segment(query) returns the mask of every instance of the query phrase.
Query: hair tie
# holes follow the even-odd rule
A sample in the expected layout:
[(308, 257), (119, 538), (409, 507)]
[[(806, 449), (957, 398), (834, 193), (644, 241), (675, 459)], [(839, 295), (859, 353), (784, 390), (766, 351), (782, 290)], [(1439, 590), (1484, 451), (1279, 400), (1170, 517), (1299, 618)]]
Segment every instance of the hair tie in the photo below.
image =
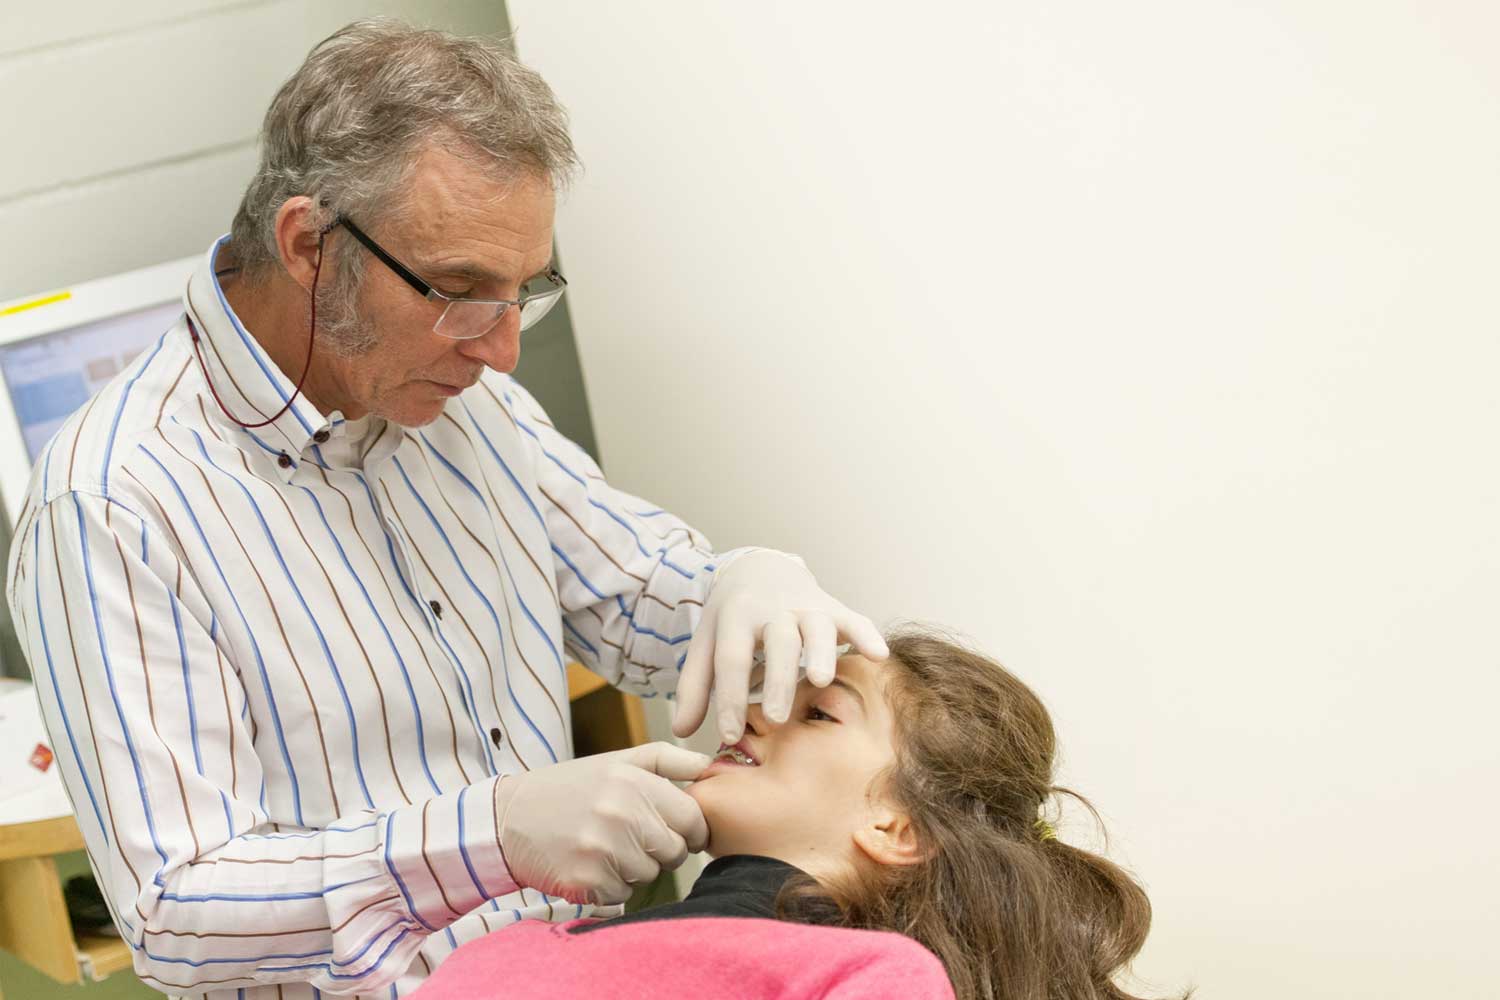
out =
[(1056, 830), (1051, 824), (1044, 819), (1038, 818), (1034, 825), (1039, 835), (1039, 839), (1044, 842), (1057, 839)]

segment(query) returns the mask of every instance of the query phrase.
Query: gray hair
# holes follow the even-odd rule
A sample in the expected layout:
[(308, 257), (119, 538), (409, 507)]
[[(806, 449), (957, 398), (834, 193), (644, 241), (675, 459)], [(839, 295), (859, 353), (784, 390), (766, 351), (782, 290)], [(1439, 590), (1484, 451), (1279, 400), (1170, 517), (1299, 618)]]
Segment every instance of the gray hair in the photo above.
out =
[[(487, 161), (503, 174), (537, 173), (547, 177), (556, 189), (566, 186), (579, 164), (567, 130), (567, 115), (542, 77), (518, 61), (507, 43), (420, 29), (386, 17), (354, 21), (318, 44), (272, 100), (263, 123), (261, 161), (232, 223), (231, 243), (247, 278), (262, 275), (280, 259), (274, 232), (275, 215), (288, 197), (310, 196), (318, 207), (313, 220), (321, 229), (343, 214), (366, 219), (377, 210), (386, 219), (406, 207), (399, 191), (419, 153), (434, 143)], [(358, 245), (349, 240), (338, 257), (334, 285), (351, 301), (363, 270)]]

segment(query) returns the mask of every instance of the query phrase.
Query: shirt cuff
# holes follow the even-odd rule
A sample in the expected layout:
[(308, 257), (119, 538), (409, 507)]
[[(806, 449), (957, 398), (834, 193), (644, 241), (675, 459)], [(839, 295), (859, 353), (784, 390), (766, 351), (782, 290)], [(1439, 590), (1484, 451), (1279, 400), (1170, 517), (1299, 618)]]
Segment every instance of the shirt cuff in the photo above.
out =
[(723, 571), (736, 560), (742, 556), (755, 552), (772, 552), (783, 556), (792, 560), (805, 569), (809, 569), (804, 561), (799, 555), (764, 547), (748, 546), (730, 550), (715, 557), (714, 565), (715, 583)]
[(381, 862), (413, 919), (430, 931), (437, 931), (490, 900), (504, 896), (520, 888), (509, 873), (499, 841), (496, 795), (498, 784), (506, 776), (497, 776), (447, 794), (386, 813), (379, 821)]

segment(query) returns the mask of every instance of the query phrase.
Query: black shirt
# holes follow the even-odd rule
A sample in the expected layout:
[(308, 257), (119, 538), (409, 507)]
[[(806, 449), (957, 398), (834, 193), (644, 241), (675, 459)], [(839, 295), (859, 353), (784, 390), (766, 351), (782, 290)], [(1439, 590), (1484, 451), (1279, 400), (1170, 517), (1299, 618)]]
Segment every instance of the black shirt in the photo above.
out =
[(687, 898), (679, 902), (652, 907), (633, 913), (569, 929), (574, 934), (635, 922), (695, 917), (748, 917), (776, 919), (775, 900), (779, 892), (790, 878), (801, 873), (800, 869), (774, 858), (752, 855), (730, 855), (713, 860), (699, 876)]

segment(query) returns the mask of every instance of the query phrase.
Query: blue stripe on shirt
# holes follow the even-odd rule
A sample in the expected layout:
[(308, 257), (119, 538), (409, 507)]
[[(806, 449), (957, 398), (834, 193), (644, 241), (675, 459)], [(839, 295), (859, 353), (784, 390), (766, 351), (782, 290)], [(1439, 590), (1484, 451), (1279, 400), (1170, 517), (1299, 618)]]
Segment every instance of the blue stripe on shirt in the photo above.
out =
[[(299, 826), (305, 825), (300, 796), (300, 787), (287, 745), (269, 676), (259, 645), (234, 589), (230, 584), (204, 531), (180, 485), (164, 464), (142, 443), (138, 449), (153, 461), (175, 491), (215, 569), (240, 618), (258, 667), (282, 758), (287, 771), (292, 793), (294, 814)], [(265, 809), (264, 794), (261, 805)]]
[(554, 764), (559, 759), (549, 742), (518, 700), (510, 683), (510, 673), (506, 659), (504, 632), (493, 605), (477, 585), (467, 570), (447, 534), (441, 526), (431, 509), (415, 488), (399, 460), (393, 458), (393, 462), (409, 491), (427, 517), (431, 526), (438, 532), (458, 569), (472, 591), (485, 607), (495, 626), (502, 656), (502, 672), (510, 699), (524, 721), (544, 747)]
[(169, 861), (160, 844), (138, 756), (118, 693), (103, 626), (102, 617), (94, 582), (91, 552), (81, 504), (75, 492), (72, 496), (75, 510), (89, 598), (96, 631), (101, 659), (114, 708), (137, 781), (140, 798), (149, 834), (162, 866), (155, 874), (153, 880), (157, 885), (161, 885), (161, 872)]
[(110, 845), (110, 839), (102, 819), (102, 814), (84, 763), (85, 758), (80, 754), (71, 723), (58, 689), (58, 682), (43, 615), (39, 567), (40, 531), (40, 512), (34, 522), (33, 545), (33, 571), (38, 625), (54, 698), (63, 722), (73, 756), (76, 761), (102, 837), (106, 846)]
[(204, 441), (196, 430), (189, 429), (205, 462), (232, 482), (239, 488), (256, 517), (288, 584), (294, 593), (317, 637), (330, 673), (341, 696), (350, 728), (355, 773), (367, 807), (373, 808), (374, 804), (363, 772), (357, 723), (347, 690), (325, 636), (284, 558), (267, 521), (253, 495), (243, 481), (222, 468), (208, 455)]
[(304, 486), (298, 486), (311, 501), (330, 540), (334, 545), (345, 567), (361, 593), (367, 606), (385, 637), (402, 677), (412, 710), (415, 724), (418, 754), (425, 775), (433, 792), (439, 795), (442, 791), (431, 771), (426, 751), (424, 731), (420, 710), (408, 670), (397, 645), (383, 617), (378, 611), (364, 583), (354, 569), (343, 547), (331, 526), (320, 503), (312, 490)]
[(158, 340), (151, 354), (133, 377), (129, 379), (123, 390), (112, 422), (102, 460), (100, 476), (101, 488), (105, 495), (108, 495), (109, 472), (114, 445), (119, 425), (132, 389), (154, 360), (160, 351), (167, 335), (165, 331)]
[[(521, 596), (521, 589), (501, 546), (498, 553), (523, 615), (528, 621), (552, 654), (555, 665), (563, 679), (566, 680), (566, 669), (561, 655), (551, 637)], [(422, 439), (428, 449), (474, 496), (483, 505), (485, 501), (483, 496), (470, 480), (457, 468), (423, 435)]]
[(391, 851), (394, 817), (394, 813), (386, 815), (386, 830), (383, 853), (386, 869), (396, 883), (407, 906), (408, 912), (420, 923), (430, 931), (436, 932), (436, 928), (426, 922), (416, 908), (415, 904), (405, 883), (391, 860)]

